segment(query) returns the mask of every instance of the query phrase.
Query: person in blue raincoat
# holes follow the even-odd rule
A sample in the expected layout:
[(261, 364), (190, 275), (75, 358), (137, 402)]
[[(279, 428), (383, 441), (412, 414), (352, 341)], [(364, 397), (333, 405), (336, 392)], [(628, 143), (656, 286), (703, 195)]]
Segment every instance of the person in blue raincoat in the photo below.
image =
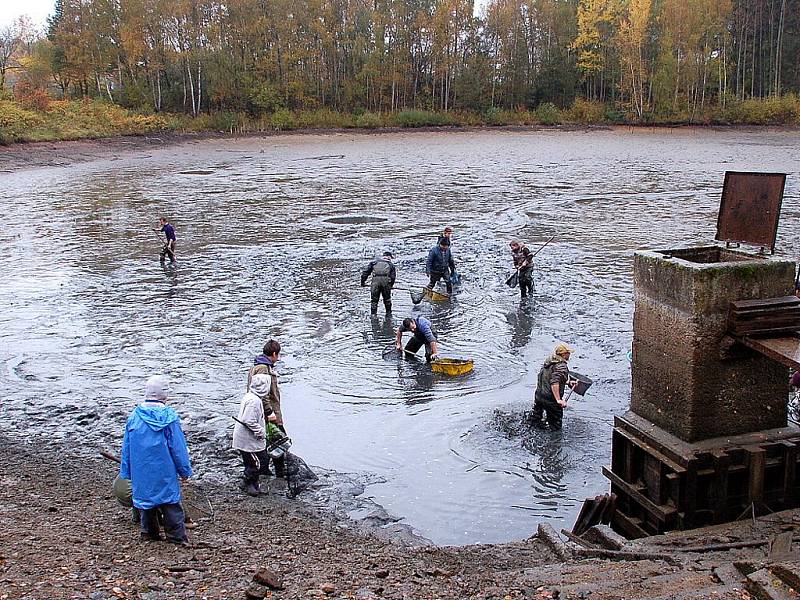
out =
[(146, 386), (146, 400), (135, 408), (126, 423), (122, 448), (120, 478), (131, 480), (133, 505), (141, 512), (141, 537), (147, 540), (160, 540), (159, 514), (163, 523), (167, 542), (179, 544), (188, 544), (184, 521), (179, 478), (184, 480), (192, 476), (192, 469), (184, 434), (181, 428), (179, 418), (174, 410), (166, 405), (169, 382), (165, 376), (158, 375), (148, 378)]

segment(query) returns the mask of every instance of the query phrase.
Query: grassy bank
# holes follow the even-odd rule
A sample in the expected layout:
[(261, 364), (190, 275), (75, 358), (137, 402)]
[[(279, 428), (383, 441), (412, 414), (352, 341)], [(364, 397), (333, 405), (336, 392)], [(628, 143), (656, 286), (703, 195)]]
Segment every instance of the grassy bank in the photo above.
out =
[(701, 111), (670, 110), (646, 114), (643, 119), (636, 119), (624, 110), (608, 104), (578, 100), (569, 109), (561, 109), (551, 104), (543, 104), (533, 110), (490, 109), (484, 112), (460, 111), (441, 112), (409, 109), (394, 113), (342, 113), (329, 110), (293, 111), (282, 109), (256, 118), (245, 113), (219, 112), (192, 117), (180, 114), (140, 114), (99, 100), (50, 101), (34, 106), (21, 104), (13, 100), (0, 100), (0, 144), (41, 141), (68, 140), (126, 135), (141, 135), (156, 132), (217, 132), (240, 133), (313, 129), (348, 129), (411, 128), (441, 126), (621, 125), (800, 125), (800, 100), (792, 94), (779, 98), (727, 102), (725, 106), (706, 107)]

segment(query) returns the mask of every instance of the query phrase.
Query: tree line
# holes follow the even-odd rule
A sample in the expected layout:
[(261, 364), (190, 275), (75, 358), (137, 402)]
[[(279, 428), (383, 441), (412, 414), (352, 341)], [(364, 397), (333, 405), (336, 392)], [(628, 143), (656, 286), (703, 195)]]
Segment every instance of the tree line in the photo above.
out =
[(284, 109), (392, 113), (408, 108), (439, 111), (531, 109), (548, 102), (566, 108), (578, 100), (596, 101), (642, 120), (653, 114), (676, 114), (690, 119), (703, 108), (754, 98), (776, 97), (800, 91), (800, 0), (489, 0), (477, 17), (470, 0), (61, 0), (57, 0), (46, 31), (36, 37), (23, 22), (0, 32), (0, 87), (6, 87), (7, 72), (14, 72), (14, 84), (27, 93), (53, 89), (65, 97), (102, 97), (121, 106), (155, 112), (183, 112), (194, 116), (207, 111), (239, 111), (258, 116)]

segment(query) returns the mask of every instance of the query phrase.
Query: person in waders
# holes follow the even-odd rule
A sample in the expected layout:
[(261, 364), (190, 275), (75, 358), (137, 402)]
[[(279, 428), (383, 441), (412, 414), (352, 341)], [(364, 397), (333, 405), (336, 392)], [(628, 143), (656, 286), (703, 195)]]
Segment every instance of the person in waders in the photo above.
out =
[(169, 255), (171, 264), (176, 262), (175, 255), (176, 237), (174, 228), (165, 217), (161, 217), (159, 221), (161, 227), (154, 230), (157, 232), (162, 232), (165, 234), (166, 242), (160, 254), (160, 263), (165, 263), (166, 256)]
[(532, 296), (533, 290), (532, 272), (533, 270), (533, 255), (529, 249), (518, 241), (514, 240), (509, 244), (511, 249), (514, 266), (517, 270), (518, 274), (518, 281), (522, 299), (526, 298), (529, 292)]
[(242, 398), (236, 424), (233, 433), (232, 448), (239, 451), (242, 457), (244, 469), (244, 490), (248, 495), (255, 496), (260, 495), (259, 478), (261, 474), (269, 475), (269, 462), (270, 458), (267, 452), (267, 428), (266, 419), (275, 424), (277, 418), (268, 403), (263, 401), (270, 394), (271, 382), (271, 376), (265, 373), (254, 375), (251, 379), (249, 389)]
[(398, 328), (396, 334), (396, 349), (402, 352), (402, 336), (404, 332), (410, 332), (414, 335), (407, 343), (405, 347), (405, 352), (412, 355), (415, 354), (424, 344), (427, 363), (430, 362), (436, 358), (438, 354), (438, 348), (436, 336), (432, 329), (431, 321), (421, 315), (415, 319), (409, 318), (404, 319), (402, 323)]
[[(271, 339), (264, 345), (262, 353), (254, 358), (254, 363), (248, 372), (246, 391), (250, 389), (253, 376), (264, 373), (270, 377), (270, 386), (267, 394), (261, 397), (265, 416), (274, 413), (276, 419), (273, 424), (280, 429), (285, 436), (286, 432), (282, 417), (281, 404), (281, 395), (278, 383), (278, 374), (275, 369), (281, 350), (281, 345), (275, 340)], [(276, 477), (283, 478), (286, 474), (284, 457), (277, 459), (270, 459), (273, 463)]]
[(396, 269), (392, 262), (393, 256), (391, 252), (385, 251), (381, 258), (372, 260), (361, 273), (361, 286), (365, 288), (367, 279), (372, 275), (372, 279), (370, 288), (371, 294), (371, 314), (376, 316), (377, 310), (378, 302), (382, 295), (386, 313), (389, 314), (392, 310), (391, 291), (396, 279)]
[(452, 294), (453, 286), (451, 279), (456, 270), (450, 249), (450, 239), (443, 236), (439, 238), (437, 246), (433, 247), (429, 252), (426, 263), (426, 272), (430, 279), (429, 286), (432, 290), (436, 284), (441, 278), (445, 281), (447, 293)]
[(141, 536), (143, 540), (161, 540), (159, 522), (163, 523), (167, 541), (181, 545), (189, 545), (184, 523), (185, 515), (181, 503), (181, 490), (178, 478), (185, 481), (192, 476), (192, 469), (184, 434), (181, 428), (179, 417), (171, 407), (166, 406), (169, 384), (166, 377), (158, 375), (149, 378), (146, 384), (146, 400), (136, 407), (126, 422), (123, 440), (119, 478), (131, 480), (133, 506), (141, 512)]
[[(573, 349), (565, 344), (558, 344), (551, 355), (545, 361), (539, 372), (537, 386), (534, 396), (534, 405), (532, 415), (532, 426), (543, 429), (549, 427), (553, 431), (562, 429), (563, 411), (567, 404), (564, 398), (564, 391), (569, 382), (569, 375), (568, 362)], [(543, 417), (546, 412), (547, 424), (543, 421)]]

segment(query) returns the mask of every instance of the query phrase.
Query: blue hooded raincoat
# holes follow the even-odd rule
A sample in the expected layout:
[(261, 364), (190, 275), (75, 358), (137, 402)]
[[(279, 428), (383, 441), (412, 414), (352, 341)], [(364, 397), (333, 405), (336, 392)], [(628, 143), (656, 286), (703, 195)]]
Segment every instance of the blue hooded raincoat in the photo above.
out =
[(133, 506), (140, 509), (150, 509), (163, 504), (171, 504), (180, 502), (181, 494), (178, 477), (191, 477), (192, 470), (185, 438), (181, 428), (179, 418), (173, 409), (162, 404), (147, 402), (136, 407), (126, 423), (123, 441), (120, 474), (120, 478), (132, 480)]

